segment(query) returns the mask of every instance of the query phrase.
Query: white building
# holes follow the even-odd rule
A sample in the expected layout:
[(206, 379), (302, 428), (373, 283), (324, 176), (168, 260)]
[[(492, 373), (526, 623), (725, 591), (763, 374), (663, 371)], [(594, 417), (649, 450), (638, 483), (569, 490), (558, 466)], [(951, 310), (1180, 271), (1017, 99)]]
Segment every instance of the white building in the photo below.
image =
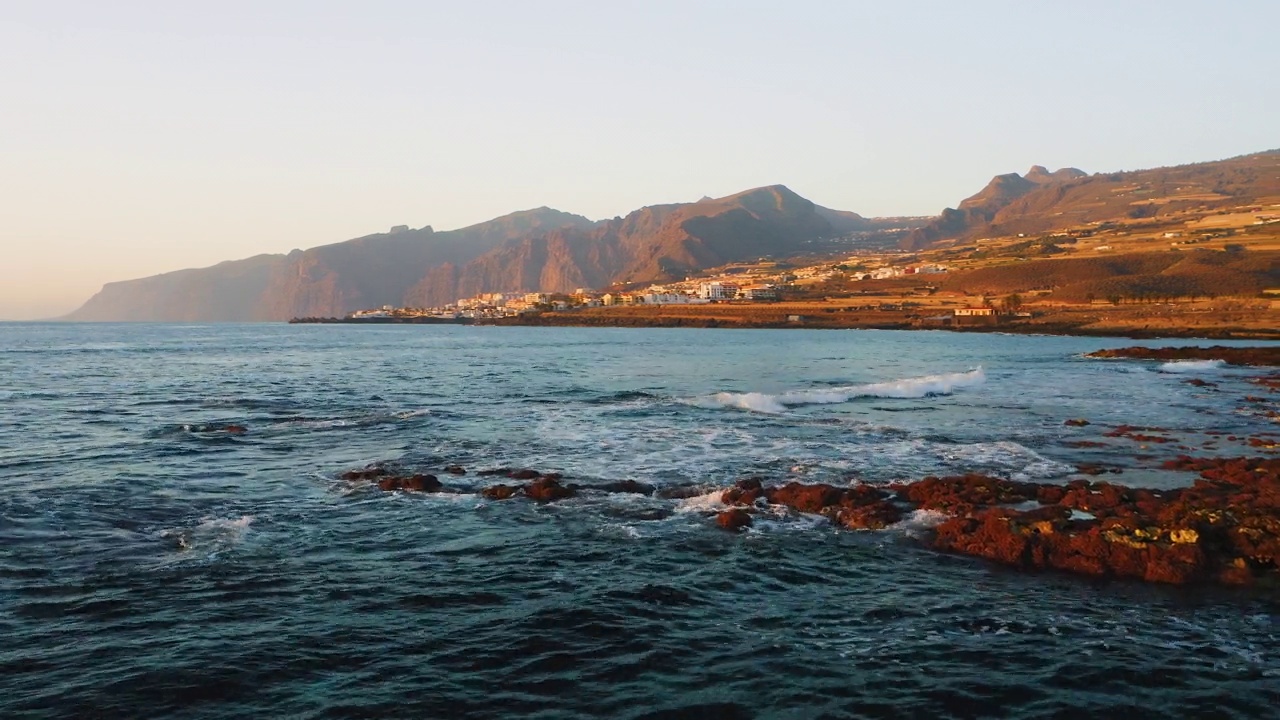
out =
[(718, 282), (701, 283), (699, 287), (699, 297), (708, 300), (714, 300), (731, 299), (736, 296), (738, 289), (737, 284)]

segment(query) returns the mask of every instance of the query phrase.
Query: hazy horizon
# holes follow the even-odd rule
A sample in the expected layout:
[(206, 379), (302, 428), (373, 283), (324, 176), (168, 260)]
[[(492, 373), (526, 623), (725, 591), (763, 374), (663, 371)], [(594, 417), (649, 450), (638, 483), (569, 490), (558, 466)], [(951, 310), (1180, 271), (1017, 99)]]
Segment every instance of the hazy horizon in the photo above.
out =
[(1280, 101), (1258, 78), (1279, 59), (1269, 35), (1280, 10), (1272, 3), (1237, 2), (1213, 11), (1189, 2), (1079, 3), (1055, 8), (1009, 2), (884, 4), (644, 3), (470, 3), (463, 6), (391, 2), (361, 4), (229, 2), (197, 9), (156, 2), (13, 2), (0, 12), (0, 55), (12, 70), (3, 81), (9, 112), (0, 113), (3, 207), (1, 213), (0, 320), (48, 318), (72, 311), (105, 283), (341, 241), (403, 225), (447, 230), (543, 205), (601, 220), (645, 205), (719, 196), (779, 183), (822, 205), (870, 216), (935, 214), (981, 188), (995, 173), (1024, 172), (1033, 164), (1106, 172), (1212, 160), (1279, 147)]

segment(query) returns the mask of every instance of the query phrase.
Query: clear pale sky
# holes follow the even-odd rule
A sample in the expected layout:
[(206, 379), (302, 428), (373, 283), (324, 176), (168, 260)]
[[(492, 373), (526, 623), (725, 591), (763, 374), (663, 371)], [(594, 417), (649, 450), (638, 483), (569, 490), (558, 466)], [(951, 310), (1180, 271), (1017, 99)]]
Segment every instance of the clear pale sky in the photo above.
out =
[(583, 2), (278, 1), (3, 1), (0, 20), (0, 319), (49, 317), (71, 311), (106, 282), (349, 239), (400, 224), (450, 229), (543, 204), (595, 218), (612, 217), (645, 205), (721, 195), (778, 182), (823, 205), (870, 215), (933, 214), (981, 188), (992, 175), (1040, 165), (1110, 171), (1216, 159), (1280, 146), (1280, 2), (802, 2), (610, 0)]

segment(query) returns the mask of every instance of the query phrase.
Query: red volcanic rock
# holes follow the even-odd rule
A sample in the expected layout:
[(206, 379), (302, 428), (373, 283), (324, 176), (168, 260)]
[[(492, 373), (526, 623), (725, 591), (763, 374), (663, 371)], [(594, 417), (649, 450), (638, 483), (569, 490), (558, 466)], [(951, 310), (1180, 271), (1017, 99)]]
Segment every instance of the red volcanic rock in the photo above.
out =
[(1052, 485), (1042, 485), (1037, 488), (1035, 499), (1042, 504), (1051, 505), (1060, 503), (1067, 492), (1066, 488)]
[(862, 529), (877, 530), (899, 522), (902, 518), (902, 511), (889, 501), (880, 500), (873, 503), (842, 507), (836, 517), (837, 522), (845, 528), (858, 530)]
[(1143, 434), (1138, 431), (1149, 431), (1168, 432), (1163, 428), (1131, 426), (1122, 424), (1104, 434), (1106, 437), (1121, 438), (1126, 438), (1137, 442), (1152, 443), (1164, 443), (1173, 442), (1173, 439), (1168, 437), (1155, 435)]
[(1200, 378), (1191, 378), (1181, 381), (1187, 384), (1197, 387), (1218, 387), (1217, 383), (1206, 381)]
[(827, 484), (805, 484), (793, 482), (785, 485), (764, 490), (768, 502), (786, 506), (801, 512), (814, 513), (819, 513), (825, 508), (839, 504), (843, 494), (841, 490)]
[(572, 497), (577, 493), (574, 488), (561, 485), (557, 480), (550, 478), (541, 478), (523, 487), (526, 496), (538, 502), (549, 502)]
[(492, 468), (478, 471), (477, 475), (486, 477), (489, 476), (508, 476), (513, 470), (510, 468), (502, 467), (500, 468)]
[(498, 484), (483, 488), (480, 492), (482, 497), (493, 500), (503, 500), (511, 498), (519, 489), (518, 487), (504, 484)]
[(1012, 481), (979, 474), (969, 474), (964, 476), (930, 477), (900, 487), (900, 493), (904, 498), (925, 508), (960, 513), (968, 512), (980, 507), (1003, 504), (1013, 504), (1037, 499), (1040, 486), (1035, 484)]
[[(1280, 572), (1280, 458), (1196, 458), (1181, 456), (1164, 464), (1166, 469), (1200, 472), (1200, 478), (1190, 487), (1164, 491), (1074, 480), (1062, 489), (1056, 503), (1022, 513), (1007, 507), (970, 509), (938, 526), (932, 545), (938, 549), (979, 556), (1026, 569), (1050, 569), (1177, 584), (1206, 581), (1246, 585), (1259, 576)], [(1042, 489), (1038, 496), (1045, 502), (1053, 502), (1059, 491)], [(1089, 513), (1097, 519), (1073, 519), (1072, 509)]]
[(399, 489), (399, 478), (393, 477), (387, 477), (378, 481), (378, 486), (381, 490), (388, 491), (393, 491)]
[(529, 469), (520, 469), (516, 470), (512, 470), (506, 473), (507, 476), (516, 480), (531, 480), (539, 477), (541, 475), (537, 471)]
[(232, 424), (224, 427), (223, 430), (230, 434), (243, 434), (247, 432), (247, 428), (244, 426), (236, 424)]
[(1074, 448), (1094, 448), (1109, 447), (1111, 446), (1107, 443), (1096, 441), (1081, 440), (1077, 441), (1068, 441), (1063, 443), (1064, 446)]
[(455, 475), (465, 475), (466, 473), (465, 468), (459, 465), (449, 465), (444, 468), (444, 472)]
[(752, 505), (764, 494), (761, 478), (753, 477), (737, 481), (733, 487), (726, 490), (721, 497), (722, 502), (729, 505), (737, 504)]
[(1066, 426), (1070, 426), (1081, 427), (1090, 425), (1089, 421), (1085, 419), (1069, 419), (1062, 423)]
[(753, 518), (749, 513), (742, 509), (738, 508), (733, 508), (722, 512), (717, 515), (716, 520), (717, 525), (726, 530), (735, 532), (746, 527), (750, 527), (753, 523)]

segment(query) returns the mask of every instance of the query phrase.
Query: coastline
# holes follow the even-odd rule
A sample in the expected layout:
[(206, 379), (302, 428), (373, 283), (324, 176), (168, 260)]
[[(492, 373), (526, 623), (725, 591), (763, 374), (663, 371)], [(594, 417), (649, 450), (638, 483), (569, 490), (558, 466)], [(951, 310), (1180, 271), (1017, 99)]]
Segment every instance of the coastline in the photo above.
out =
[(402, 317), (324, 318), (294, 318), (289, 323), (359, 324), (447, 324), (538, 327), (600, 327), (623, 328), (944, 330), (962, 332), (1156, 339), (1164, 338), (1280, 341), (1280, 308), (1225, 299), (1214, 303), (1177, 304), (1069, 305), (1032, 303), (1018, 313), (995, 311), (980, 315), (954, 315), (954, 303), (929, 305), (906, 299), (887, 302), (860, 297), (766, 303), (716, 303), (700, 305), (630, 305), (533, 312), (505, 317), (480, 318)]
[(412, 325), (452, 325), (526, 327), (682, 328), (697, 329), (794, 329), (938, 331), (962, 333), (995, 333), (1084, 337), (1151, 339), (1198, 339), (1280, 341), (1280, 331), (1235, 326), (1162, 328), (1130, 326), (1090, 327), (1068, 322), (1017, 321), (998, 323), (951, 325), (928, 324), (904, 319), (888, 319), (877, 321), (836, 317), (831, 319), (819, 317), (798, 321), (738, 317), (638, 316), (579, 316), (568, 313), (545, 313), (513, 317), (488, 319), (419, 317), (415, 318), (293, 318), (287, 324)]
[(856, 321), (802, 322), (734, 320), (703, 318), (658, 317), (645, 319), (619, 317), (606, 322), (561, 316), (542, 315), (479, 321), (476, 325), (537, 327), (689, 328), (696, 329), (802, 329), (940, 331), (963, 333), (994, 333), (1088, 337), (1113, 337), (1143, 339), (1203, 339), (1280, 341), (1280, 332), (1230, 326), (1217, 328), (1193, 327), (1170, 329), (1153, 329), (1140, 327), (1090, 328), (1068, 323), (1046, 323), (1024, 322), (943, 326), (901, 321), (866, 322)]

